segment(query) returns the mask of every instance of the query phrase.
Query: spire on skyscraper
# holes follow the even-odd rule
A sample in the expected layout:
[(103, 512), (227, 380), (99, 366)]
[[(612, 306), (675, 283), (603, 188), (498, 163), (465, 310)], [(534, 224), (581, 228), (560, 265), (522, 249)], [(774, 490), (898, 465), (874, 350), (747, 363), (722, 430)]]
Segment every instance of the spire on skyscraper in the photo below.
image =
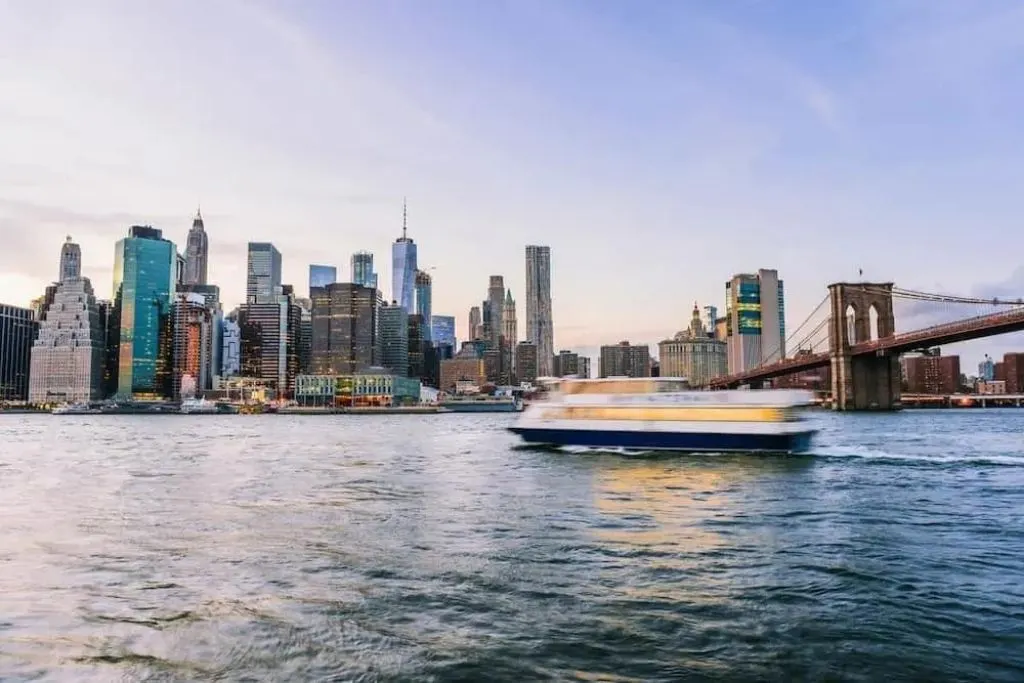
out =
[(403, 217), (402, 238), (403, 240), (407, 239), (407, 204), (406, 199), (407, 198), (403, 197)]

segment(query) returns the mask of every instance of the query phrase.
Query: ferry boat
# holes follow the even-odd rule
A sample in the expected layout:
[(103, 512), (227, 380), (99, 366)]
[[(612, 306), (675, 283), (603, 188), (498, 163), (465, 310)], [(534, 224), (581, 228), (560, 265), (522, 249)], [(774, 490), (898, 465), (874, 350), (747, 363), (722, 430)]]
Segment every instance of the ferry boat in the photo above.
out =
[(101, 411), (92, 407), (90, 403), (84, 402), (79, 403), (64, 403), (52, 409), (51, 413), (55, 415), (77, 415), (96, 414)]
[(211, 414), (219, 412), (216, 402), (206, 400), (205, 398), (184, 398), (181, 403), (180, 412), (183, 414)]
[(610, 378), (591, 380), (564, 380), (550, 394), (548, 400), (530, 404), (510, 430), (530, 445), (575, 446), (696, 452), (766, 452), (795, 453), (807, 450), (816, 431), (799, 409), (813, 402), (812, 392), (792, 390), (693, 391), (684, 378)]
[(476, 395), (474, 396), (451, 396), (442, 400), (439, 404), (446, 412), (514, 412), (521, 411), (523, 407), (522, 401), (512, 396), (500, 396)]

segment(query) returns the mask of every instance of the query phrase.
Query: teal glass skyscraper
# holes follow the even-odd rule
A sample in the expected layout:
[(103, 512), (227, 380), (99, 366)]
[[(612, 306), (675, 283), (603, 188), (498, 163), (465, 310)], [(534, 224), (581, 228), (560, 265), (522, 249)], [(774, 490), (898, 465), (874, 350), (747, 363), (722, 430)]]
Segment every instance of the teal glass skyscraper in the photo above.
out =
[(116, 242), (113, 290), (119, 318), (119, 338), (117, 396), (122, 399), (160, 397), (166, 396), (169, 389), (170, 369), (170, 341), (168, 337), (171, 304), (175, 289), (176, 263), (177, 252), (174, 244), (163, 238), (160, 230), (147, 226), (132, 226), (128, 237)]

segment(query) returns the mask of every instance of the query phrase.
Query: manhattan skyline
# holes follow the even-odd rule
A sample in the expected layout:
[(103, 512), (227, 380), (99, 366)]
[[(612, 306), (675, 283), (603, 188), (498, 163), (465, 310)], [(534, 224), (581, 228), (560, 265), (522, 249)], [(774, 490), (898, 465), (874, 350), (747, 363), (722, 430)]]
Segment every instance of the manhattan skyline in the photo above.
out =
[[(0, 290), (6, 303), (25, 305), (53, 280), (53, 259), (67, 233), (82, 245), (82, 271), (103, 299), (110, 296), (114, 244), (132, 224), (152, 224), (183, 251), (194, 208), (200, 201), (210, 243), (208, 282), (220, 285), (227, 306), (244, 300), (246, 242), (271, 241), (283, 254), (283, 281), (300, 287), (311, 262), (344, 266), (359, 249), (374, 252), (382, 284), (391, 281), (389, 248), (400, 229), (402, 196), (409, 195), (409, 230), (434, 278), (434, 311), (456, 316), (458, 331), (491, 274), (502, 274), (517, 300), (525, 294), (523, 244), (549, 244), (558, 262), (551, 274), (558, 348), (617, 342), (653, 343), (685, 326), (694, 299), (722, 307), (724, 282), (735, 273), (774, 267), (786, 279), (788, 326), (795, 327), (823, 296), (828, 281), (863, 277), (931, 291), (1011, 297), (1024, 296), (1018, 190), (1024, 174), (1024, 131), (1018, 117), (1022, 70), (1013, 60), (1024, 48), (1024, 8), (1013, 2), (844, 1), (816, 7), (788, 2), (705, 6), (566, 2), (475, 5), (468, 2), (309, 3), (299, 7), (230, 2), (46, 4), (15, 0), (0, 10), (0, 77), (12, 86), (0, 93), (0, 238)], [(971, 344), (971, 353), (996, 352), (1019, 343), (1009, 336)]]

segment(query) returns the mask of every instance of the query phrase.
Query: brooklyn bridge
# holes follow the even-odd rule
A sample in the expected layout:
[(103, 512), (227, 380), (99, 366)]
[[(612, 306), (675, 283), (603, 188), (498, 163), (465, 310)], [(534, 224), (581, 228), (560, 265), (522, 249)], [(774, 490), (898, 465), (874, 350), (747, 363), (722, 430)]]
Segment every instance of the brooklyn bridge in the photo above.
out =
[[(709, 388), (761, 387), (769, 380), (778, 380), (821, 368), (829, 368), (830, 387), (833, 408), (840, 410), (892, 410), (900, 408), (901, 390), (900, 354), (948, 344), (1024, 330), (1024, 300), (1009, 301), (928, 293), (898, 288), (892, 283), (831, 283), (825, 297), (805, 320), (788, 336), (781, 348), (761, 355), (769, 361), (758, 367), (712, 380)], [(914, 319), (939, 319), (943, 321), (909, 331), (897, 331), (895, 308), (900, 303)]]

